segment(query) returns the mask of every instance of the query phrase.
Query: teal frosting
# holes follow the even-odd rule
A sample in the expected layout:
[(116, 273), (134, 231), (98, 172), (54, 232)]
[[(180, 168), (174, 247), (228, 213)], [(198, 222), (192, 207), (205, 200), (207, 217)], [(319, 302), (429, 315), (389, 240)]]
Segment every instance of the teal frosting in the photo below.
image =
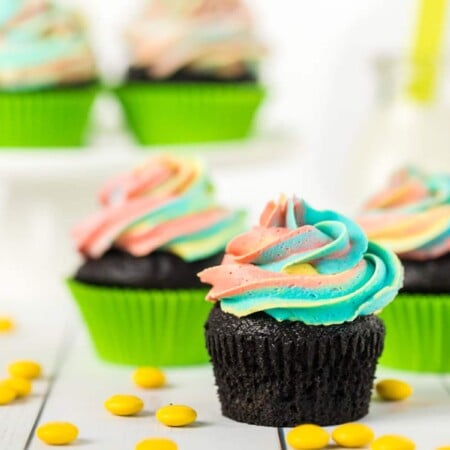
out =
[[(208, 298), (221, 300), (221, 310), (240, 317), (263, 311), (279, 321), (300, 321), (310, 325), (329, 325), (352, 321), (358, 317), (378, 312), (394, 299), (402, 285), (403, 271), (400, 261), (393, 252), (373, 243), (369, 243), (364, 233), (356, 223), (344, 216), (332, 211), (321, 211), (314, 209), (305, 202), (294, 198), (287, 201), (286, 209), (281, 221), (270, 226), (283, 229), (283, 233), (271, 240), (263, 238), (265, 226), (256, 228), (249, 232), (247, 237), (236, 238), (243, 242), (241, 249), (238, 240), (228, 246), (233, 251), (229, 257), (237, 258), (248, 253), (245, 241), (262, 242), (261, 249), (246, 263), (231, 262), (202, 272), (199, 278), (213, 286)], [(260, 234), (261, 240), (256, 239)]]
[(42, 0), (39, 8), (27, 0), (2, 0), (0, 10), (0, 89), (9, 90), (35, 89), (73, 82), (89, 81), (96, 78), (95, 64), (84, 26), (79, 16), (46, 0)]

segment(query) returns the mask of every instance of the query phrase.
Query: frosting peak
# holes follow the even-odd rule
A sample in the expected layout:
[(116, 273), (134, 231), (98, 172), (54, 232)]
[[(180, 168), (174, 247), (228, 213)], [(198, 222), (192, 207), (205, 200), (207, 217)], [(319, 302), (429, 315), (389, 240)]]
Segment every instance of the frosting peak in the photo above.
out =
[(402, 268), (398, 259), (392, 252), (369, 242), (359, 226), (346, 217), (331, 211), (319, 211), (312, 208), (304, 201), (296, 198), (281, 197), (278, 203), (270, 202), (262, 213), (259, 226), (233, 239), (229, 244), (222, 265), (202, 271), (199, 275), (202, 281), (213, 286), (207, 298), (213, 301), (221, 300), (221, 309), (239, 317), (262, 311), (279, 320), (297, 320), (314, 325), (329, 325), (353, 320), (358, 316), (372, 314), (382, 309), (395, 297), (402, 283)]
[(386, 188), (369, 200), (358, 221), (366, 232), (370, 239), (388, 247), (398, 254), (401, 258), (421, 260), (436, 258), (450, 252), (450, 174), (439, 174), (427, 175), (413, 168), (401, 170), (395, 174)]
[(0, 17), (0, 89), (16, 90), (21, 89), (28, 89), (90, 81), (96, 79), (96, 70), (93, 54), (89, 45), (84, 24), (79, 15), (54, 4), (48, 0), (1, 0)]
[(211, 73), (220, 77), (235, 77), (254, 71), (254, 66), (266, 52), (253, 33), (251, 20), (249, 12), (241, 0), (154, 0), (148, 4), (142, 15), (133, 25), (128, 33), (131, 46), (133, 65), (147, 68), (150, 76), (157, 78), (166, 78), (183, 69), (195, 73)]
[(113, 178), (104, 185), (99, 194), (99, 200), (103, 207), (101, 212), (81, 223), (73, 232), (79, 251), (92, 258), (98, 258), (113, 246), (123, 249), (135, 256), (144, 256), (158, 249), (162, 249), (172, 252), (187, 261), (193, 261), (209, 257), (223, 250), (229, 240), (243, 229), (244, 216), (243, 212), (233, 212), (216, 205), (212, 185), (205, 175), (203, 166), (196, 160), (161, 155), (152, 158), (148, 162), (128, 173)]

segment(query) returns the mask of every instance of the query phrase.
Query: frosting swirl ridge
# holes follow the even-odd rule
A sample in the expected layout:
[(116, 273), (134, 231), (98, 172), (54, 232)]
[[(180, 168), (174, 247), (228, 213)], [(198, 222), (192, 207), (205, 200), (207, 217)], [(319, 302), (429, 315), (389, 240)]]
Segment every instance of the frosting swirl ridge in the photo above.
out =
[(399, 170), (392, 178), (388, 186), (368, 202), (358, 221), (370, 239), (389, 248), (398, 254), (402, 259), (425, 260), (439, 257), (450, 252), (450, 174), (439, 174), (427, 175), (414, 168)]
[(31, 89), (90, 81), (96, 79), (96, 68), (93, 54), (89, 45), (84, 24), (79, 15), (54, 4), (48, 0), (3, 0), (0, 12), (0, 89), (10, 90)]
[(335, 212), (314, 210), (304, 200), (282, 197), (278, 202), (269, 203), (262, 214), (259, 225), (229, 242), (222, 265), (206, 269), (199, 274), (201, 281), (213, 285), (207, 298), (213, 301), (220, 300), (222, 310), (240, 317), (260, 311), (264, 311), (279, 321), (287, 320), (298, 321), (313, 325), (331, 325), (353, 320), (359, 316), (372, 314), (384, 308), (396, 295), (402, 283), (402, 267), (397, 257), (390, 251), (369, 242), (360, 227), (349, 219)]
[(243, 229), (245, 214), (240, 211), (234, 212), (216, 205), (212, 186), (205, 174), (203, 166), (196, 160), (184, 158), (177, 158), (166, 155), (158, 155), (131, 172), (114, 178), (107, 182), (100, 191), (99, 198), (103, 210), (83, 222), (73, 230), (78, 250), (91, 258), (98, 258), (113, 246), (122, 249), (135, 256), (144, 256), (158, 249), (166, 250), (179, 256), (186, 261), (194, 261), (206, 258), (224, 250), (228, 241)]
[(255, 36), (249, 12), (241, 0), (155, 0), (148, 3), (142, 15), (130, 28), (128, 33), (132, 55), (132, 62), (134, 66), (147, 68), (149, 75), (155, 78), (166, 78), (183, 69), (195, 73), (211, 73), (222, 78), (231, 78), (250, 72), (254, 72), (256, 64), (266, 52)]

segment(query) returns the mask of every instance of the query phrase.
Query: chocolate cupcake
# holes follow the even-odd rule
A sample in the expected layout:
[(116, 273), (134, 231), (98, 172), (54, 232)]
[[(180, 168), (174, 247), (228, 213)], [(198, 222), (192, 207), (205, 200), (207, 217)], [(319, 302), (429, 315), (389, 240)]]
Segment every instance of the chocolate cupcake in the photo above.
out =
[(354, 222), (336, 212), (315, 210), (302, 200), (281, 198), (278, 203), (270, 202), (262, 214), (259, 226), (233, 239), (227, 247), (223, 264), (200, 272), (200, 280), (213, 286), (207, 298), (217, 303), (210, 315), (206, 325), (207, 346), (212, 360), (223, 414), (235, 420), (258, 425), (284, 427), (307, 423), (330, 425), (357, 420), (367, 414), (376, 365), (383, 348), (384, 326), (376, 314), (394, 299), (402, 281), (402, 269), (398, 258), (391, 252), (375, 244), (369, 244), (363, 232)]
[(225, 140), (245, 137), (250, 131), (255, 114), (264, 96), (264, 89), (258, 81), (258, 64), (266, 51), (254, 34), (250, 13), (241, 0), (202, 0), (193, 2), (189, 0), (154, 0), (147, 3), (143, 11), (127, 33), (131, 56), (131, 63), (125, 83), (117, 91), (129, 126), (142, 144), (163, 143), (176, 143)]
[(2, 0), (0, 19), (0, 119), (1, 126), (0, 147), (70, 147), (82, 145), (84, 139), (91, 108), (98, 89), (96, 66), (83, 21), (79, 15), (48, 0)]
[(103, 208), (101, 212), (85, 221), (75, 229), (74, 234), (78, 249), (85, 260), (68, 284), (79, 306), (99, 355), (106, 360), (123, 364), (182, 365), (202, 363), (208, 359), (203, 336), (203, 325), (211, 308), (204, 300), (207, 291), (195, 275), (198, 271), (220, 263), (227, 241), (243, 228), (244, 216), (242, 212), (233, 212), (216, 205), (211, 184), (201, 164), (194, 160), (161, 155), (153, 158), (130, 173), (119, 176), (106, 183), (99, 195)]
[(450, 175), (446, 174), (427, 175), (414, 168), (408, 168), (400, 171), (393, 176), (387, 188), (372, 198), (358, 220), (370, 239), (389, 248), (398, 254), (404, 266), (405, 272), (405, 282), (397, 301), (386, 309), (381, 316), (387, 327), (386, 348), (380, 363), (389, 367), (416, 371), (439, 372), (450, 372), (450, 337), (449, 333), (450, 313)]

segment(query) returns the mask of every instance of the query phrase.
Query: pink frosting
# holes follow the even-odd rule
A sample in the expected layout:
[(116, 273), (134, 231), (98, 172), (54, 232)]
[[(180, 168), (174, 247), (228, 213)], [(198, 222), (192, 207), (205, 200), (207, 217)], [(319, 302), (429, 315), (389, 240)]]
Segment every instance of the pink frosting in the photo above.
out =
[(129, 36), (134, 66), (147, 67), (150, 75), (157, 78), (166, 78), (182, 69), (203, 73), (211, 72), (224, 77), (234, 77), (246, 72), (264, 55), (265, 51), (253, 34), (252, 23), (249, 12), (241, 0), (155, 0), (150, 2), (137, 21), (130, 27)]
[(358, 221), (367, 234), (369, 239), (386, 246), (400, 255), (405, 259), (423, 260), (438, 257), (450, 252), (450, 175), (426, 175), (412, 168), (400, 170), (392, 178), (388, 186), (370, 199)]
[(99, 192), (99, 200), (103, 207), (101, 211), (84, 221), (76, 227), (73, 234), (79, 251), (83, 254), (96, 259), (113, 246), (123, 249), (135, 256), (143, 256), (159, 248), (165, 248), (188, 260), (195, 260), (223, 249), (231, 234), (235, 232), (233, 227), (241, 228), (242, 214), (233, 212), (215, 205), (210, 184), (204, 174), (202, 166), (195, 160), (172, 157), (163, 155), (152, 158), (148, 162), (129, 173), (118, 176), (107, 182)]

